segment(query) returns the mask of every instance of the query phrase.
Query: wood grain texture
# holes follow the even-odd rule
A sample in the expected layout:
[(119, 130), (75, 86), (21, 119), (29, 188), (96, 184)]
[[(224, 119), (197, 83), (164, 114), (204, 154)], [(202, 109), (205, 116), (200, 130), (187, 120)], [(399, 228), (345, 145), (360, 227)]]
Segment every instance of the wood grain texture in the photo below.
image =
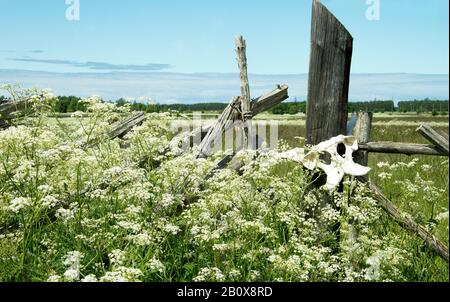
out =
[[(370, 141), (370, 137), (372, 126), (373, 113), (365, 112), (356, 112), (356, 122), (355, 126), (353, 130), (353, 136), (357, 139), (358, 143), (367, 143)], [(368, 151), (358, 150), (354, 155), (354, 161), (359, 164), (364, 166), (368, 166)]]
[[(131, 130), (136, 126), (142, 123), (145, 119), (145, 112), (138, 112), (133, 114), (129, 117), (112, 125), (112, 128), (107, 134), (110, 140), (117, 138), (121, 138), (127, 134)], [(82, 146), (83, 149), (95, 147), (99, 143), (99, 139), (93, 139)]]
[(237, 109), (242, 101), (242, 97), (234, 97), (226, 108), (222, 113), (215, 123), (211, 126), (205, 137), (200, 144), (199, 153), (196, 158), (206, 158), (210, 156), (216, 146), (217, 141), (222, 140), (222, 135), (226, 130), (232, 126), (235, 120), (237, 113)]
[(449, 155), (449, 143), (448, 136), (445, 136), (438, 132), (428, 125), (424, 124), (422, 124), (416, 131), (422, 135), (423, 136), (440, 150), (446, 154)]
[(403, 143), (389, 142), (371, 142), (367, 143), (359, 143), (359, 149), (365, 151), (376, 153), (390, 153), (394, 154), (417, 155), (423, 155), (444, 156), (448, 156), (448, 153), (443, 152), (434, 145), (418, 144)]
[(314, 1), (312, 12), (311, 48), (308, 87), (307, 110), (307, 120), (306, 124), (307, 132), (307, 143), (313, 145), (342, 134), (346, 135), (346, 130), (348, 115), (348, 111), (347, 107), (350, 77), (351, 62), (353, 49), (353, 38), (346, 29), (327, 8), (318, 1)]
[(238, 36), (235, 41), (236, 47), (237, 60), (238, 64), (240, 77), (241, 97), (241, 109), (244, 122), (248, 119), (251, 119), (251, 113), (250, 115), (251, 107), (251, 99), (249, 81), (248, 77), (246, 49), (246, 42), (242, 36)]
[(145, 113), (143, 112), (137, 112), (132, 115), (124, 120), (117, 123), (112, 126), (112, 130), (108, 133), (108, 135), (110, 139), (114, 139), (118, 137), (121, 138), (136, 126), (142, 123), (145, 119)]

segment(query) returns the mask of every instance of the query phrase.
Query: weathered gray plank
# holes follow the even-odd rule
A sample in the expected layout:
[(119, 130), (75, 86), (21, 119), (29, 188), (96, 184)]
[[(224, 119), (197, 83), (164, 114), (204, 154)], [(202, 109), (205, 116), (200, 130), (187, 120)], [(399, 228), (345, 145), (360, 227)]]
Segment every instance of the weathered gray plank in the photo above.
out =
[(425, 155), (444, 156), (448, 156), (448, 153), (443, 152), (434, 145), (414, 144), (407, 143), (385, 142), (371, 142), (367, 143), (359, 143), (359, 149), (365, 151), (376, 153), (391, 153), (395, 154), (416, 155)]
[(112, 128), (108, 135), (110, 139), (114, 139), (118, 137), (120, 138), (127, 134), (131, 129), (140, 124), (145, 120), (145, 113), (143, 112), (136, 112), (129, 117), (124, 120), (112, 125)]
[[(138, 112), (133, 114), (129, 117), (112, 125), (112, 128), (107, 134), (110, 140), (112, 140), (118, 137), (122, 138), (124, 136), (132, 129), (136, 126), (142, 123), (145, 119), (145, 112)], [(86, 148), (91, 148), (95, 146), (99, 143), (99, 139), (93, 139), (81, 147)]]
[(231, 102), (222, 113), (215, 123), (209, 130), (205, 137), (200, 144), (198, 158), (205, 158), (211, 155), (216, 143), (220, 140), (221, 142), (223, 132), (231, 126), (234, 122), (236, 115), (236, 108), (241, 102), (241, 97), (234, 97)]
[(416, 131), (426, 138), (428, 140), (433, 144), (440, 150), (448, 155), (449, 153), (449, 142), (448, 137), (445, 137), (428, 125), (422, 124)]
[(20, 101), (13, 101), (7, 102), (0, 104), (0, 129), (3, 129), (9, 127), (9, 123), (8, 122), (16, 118), (16, 116), (12, 113), (27, 110), (30, 104), (28, 100), (22, 100)]
[(348, 108), (347, 110), (350, 75), (351, 62), (353, 49), (353, 38), (347, 30), (327, 8), (318, 1), (314, 1), (312, 12), (311, 49), (308, 86), (307, 111), (307, 120), (306, 124), (307, 132), (307, 144), (314, 145), (341, 134), (346, 134), (346, 130), (348, 115)]
[[(370, 141), (370, 137), (372, 125), (373, 113), (363, 112), (356, 112), (356, 122), (355, 126), (353, 130), (353, 136), (357, 138), (358, 143), (367, 143)], [(360, 164), (364, 166), (368, 166), (368, 151), (359, 150), (354, 154), (354, 158), (355, 162)]]

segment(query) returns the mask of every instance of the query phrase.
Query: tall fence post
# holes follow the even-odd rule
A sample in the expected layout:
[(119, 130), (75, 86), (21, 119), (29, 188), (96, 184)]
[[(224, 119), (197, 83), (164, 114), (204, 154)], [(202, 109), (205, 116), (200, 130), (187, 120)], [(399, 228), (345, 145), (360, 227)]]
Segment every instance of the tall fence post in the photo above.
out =
[(246, 48), (246, 42), (242, 36), (238, 36), (235, 41), (236, 47), (237, 60), (240, 74), (241, 100), (241, 105), (243, 128), (243, 148), (248, 148), (251, 141), (251, 135), (252, 137), (251, 128), (251, 102), (250, 89), (248, 77), (247, 63)]
[[(348, 107), (348, 99), (351, 63), (353, 48), (353, 38), (346, 29), (328, 9), (317, 0), (313, 0), (312, 11), (311, 48), (308, 86), (306, 132), (306, 144), (315, 145), (341, 134), (347, 134)], [(331, 231), (336, 234), (336, 240), (330, 243), (330, 248), (337, 253), (340, 248), (340, 223), (331, 226)], [(334, 205), (332, 196), (326, 192), (321, 192), (321, 206), (328, 204)], [(323, 181), (323, 176), (317, 179), (313, 186), (320, 186)]]
[(307, 120), (306, 124), (307, 132), (307, 144), (314, 145), (338, 135), (346, 133), (348, 114), (348, 98), (351, 62), (353, 49), (353, 38), (347, 30), (327, 8), (318, 1), (313, 1), (312, 17), (311, 48), (309, 74), (307, 108)]

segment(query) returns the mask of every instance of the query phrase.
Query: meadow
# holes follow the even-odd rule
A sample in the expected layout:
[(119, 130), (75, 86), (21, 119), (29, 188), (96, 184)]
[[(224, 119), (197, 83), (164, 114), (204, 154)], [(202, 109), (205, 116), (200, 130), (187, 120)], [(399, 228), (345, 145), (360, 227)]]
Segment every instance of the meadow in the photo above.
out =
[[(345, 177), (343, 193), (333, 192), (333, 205), (321, 206), (321, 190), (309, 187), (316, 175), (294, 162), (278, 158), (275, 154), (304, 144), (305, 127), (304, 116), (274, 116), (267, 114), (258, 117), (264, 120), (279, 119), (279, 138), (283, 140), (271, 154), (257, 157), (253, 151), (240, 152), (237, 157), (245, 166), (240, 174), (230, 168), (216, 172), (211, 178), (204, 178), (224, 154), (219, 152), (207, 159), (196, 159), (191, 152), (179, 154), (176, 146), (164, 152), (174, 135), (173, 123), (190, 124), (177, 113), (148, 114), (146, 121), (127, 135), (127, 146), (119, 139), (109, 140), (106, 134), (113, 122), (131, 113), (127, 106), (120, 107), (92, 98), (84, 99), (89, 114), (74, 113), (71, 118), (57, 119), (52, 117), (52, 96), (44, 95), (36, 98), (33, 116), (20, 118), (20, 123), (0, 133), (0, 281), (110, 282), (117, 281), (356, 281), (448, 281), (448, 263), (433, 252), (418, 238), (399, 227), (384, 213), (365, 186), (356, 182), (352, 177)], [(396, 204), (448, 245), (448, 157), (436, 157), (371, 154), (369, 158), (372, 170), (369, 175)], [(375, 115), (372, 141), (426, 142), (414, 131), (422, 121), (448, 132), (448, 116), (414, 115)], [(142, 156), (148, 157), (142, 165)], [(356, 232), (356, 241), (350, 238)]]

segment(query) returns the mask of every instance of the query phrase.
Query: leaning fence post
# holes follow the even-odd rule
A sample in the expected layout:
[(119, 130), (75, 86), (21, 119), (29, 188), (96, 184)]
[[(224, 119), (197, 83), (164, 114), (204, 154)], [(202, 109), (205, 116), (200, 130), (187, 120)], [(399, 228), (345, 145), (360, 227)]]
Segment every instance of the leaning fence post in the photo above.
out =
[(308, 88), (307, 113), (307, 120), (306, 124), (307, 132), (307, 144), (314, 145), (341, 134), (346, 134), (347, 121), (348, 117), (348, 98), (351, 62), (353, 49), (353, 38), (347, 30), (327, 8), (318, 1), (314, 0), (312, 16), (311, 47)]
[(446, 153), (447, 155), (449, 152), (449, 142), (448, 137), (445, 137), (445, 134), (442, 134), (438, 132), (431, 127), (425, 124), (422, 124), (416, 131), (419, 133), (432, 143), (441, 151)]

